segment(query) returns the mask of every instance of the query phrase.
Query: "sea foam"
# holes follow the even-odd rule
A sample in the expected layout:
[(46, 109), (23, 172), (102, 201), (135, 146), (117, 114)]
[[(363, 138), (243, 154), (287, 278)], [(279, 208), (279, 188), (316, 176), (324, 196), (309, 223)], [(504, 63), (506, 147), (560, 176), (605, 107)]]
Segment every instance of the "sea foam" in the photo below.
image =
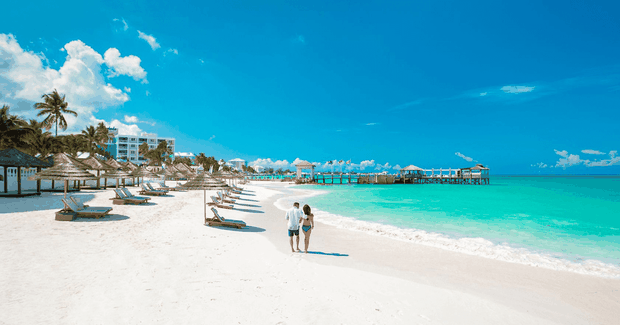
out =
[[(360, 220), (353, 217), (347, 217), (321, 210), (313, 207), (313, 212), (316, 221), (339, 228), (363, 232), (371, 235), (387, 237), (399, 240), (487, 258), (549, 269), (610, 278), (620, 278), (620, 265), (611, 264), (592, 259), (575, 262), (553, 256), (547, 253), (535, 252), (528, 249), (511, 247), (505, 244), (497, 244), (483, 238), (452, 238), (446, 235), (412, 228), (401, 228), (385, 224)], [(327, 191), (311, 190), (303, 190), (304, 193), (278, 199), (274, 204), (278, 209), (286, 211), (294, 201), (304, 201), (301, 199), (328, 193)]]

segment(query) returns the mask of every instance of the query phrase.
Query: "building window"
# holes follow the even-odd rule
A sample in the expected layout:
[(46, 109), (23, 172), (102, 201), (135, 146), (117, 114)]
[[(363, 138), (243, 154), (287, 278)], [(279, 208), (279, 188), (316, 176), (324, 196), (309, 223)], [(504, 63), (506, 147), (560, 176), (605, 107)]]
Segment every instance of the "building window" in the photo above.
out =
[(138, 142), (143, 143), (143, 142), (147, 142), (147, 139), (145, 138), (140, 138), (139, 137)]
[(132, 142), (135, 142), (136, 140), (136, 138), (130, 138), (131, 143)]
[(123, 141), (125, 142), (129, 139), (126, 137), (119, 137), (119, 141)]

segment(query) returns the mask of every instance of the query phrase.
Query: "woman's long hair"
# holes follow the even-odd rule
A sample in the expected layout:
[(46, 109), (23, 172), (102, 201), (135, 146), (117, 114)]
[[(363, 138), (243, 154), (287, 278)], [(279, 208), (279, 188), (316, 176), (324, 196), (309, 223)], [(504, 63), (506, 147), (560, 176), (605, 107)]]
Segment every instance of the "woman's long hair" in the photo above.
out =
[(311, 213), (311, 207), (310, 209), (309, 204), (308, 206), (307, 204), (303, 206), (303, 211), (305, 215), (310, 215)]

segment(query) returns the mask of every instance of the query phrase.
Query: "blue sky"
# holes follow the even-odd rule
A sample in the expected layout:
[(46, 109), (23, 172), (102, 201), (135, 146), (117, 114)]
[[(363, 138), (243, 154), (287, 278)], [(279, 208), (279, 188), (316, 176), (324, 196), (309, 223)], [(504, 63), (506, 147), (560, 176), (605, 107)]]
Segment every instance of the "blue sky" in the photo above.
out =
[(238, 157), (264, 165), (286, 167), (297, 158), (319, 163), (342, 159), (366, 166), (367, 171), (411, 164), (426, 168), (465, 167), (477, 162), (490, 166), (494, 174), (620, 174), (618, 122), (620, 97), (620, 3), (611, 1), (578, 4), (564, 1), (419, 1), (364, 1), (354, 4), (325, 1), (216, 1), (212, 2), (106, 1), (57, 1), (51, 8), (48, 2), (28, 1), (3, 4), (6, 14), (0, 22), (0, 103), (11, 104), (13, 112), (29, 118), (32, 114), (31, 104), (44, 92), (57, 87), (80, 113), (69, 132), (101, 120), (130, 132), (150, 132), (177, 138), (177, 151), (203, 153), (226, 159)]

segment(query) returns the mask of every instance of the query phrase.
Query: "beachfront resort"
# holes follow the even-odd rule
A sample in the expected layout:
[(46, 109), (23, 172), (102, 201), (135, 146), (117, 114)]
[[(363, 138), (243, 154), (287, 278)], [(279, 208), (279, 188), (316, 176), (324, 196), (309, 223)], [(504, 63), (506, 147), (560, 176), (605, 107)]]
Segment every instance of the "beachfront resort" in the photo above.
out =
[(620, 91), (619, 3), (612, 1), (452, 2), (418, 1), (231, 1), (167, 2), (159, 1), (50, 2), (4, 1), (0, 35), (0, 325), (64, 324), (215, 324), (232, 325), (363, 324), (470, 325), (523, 324), (620, 324), (620, 162), (618, 134)]

